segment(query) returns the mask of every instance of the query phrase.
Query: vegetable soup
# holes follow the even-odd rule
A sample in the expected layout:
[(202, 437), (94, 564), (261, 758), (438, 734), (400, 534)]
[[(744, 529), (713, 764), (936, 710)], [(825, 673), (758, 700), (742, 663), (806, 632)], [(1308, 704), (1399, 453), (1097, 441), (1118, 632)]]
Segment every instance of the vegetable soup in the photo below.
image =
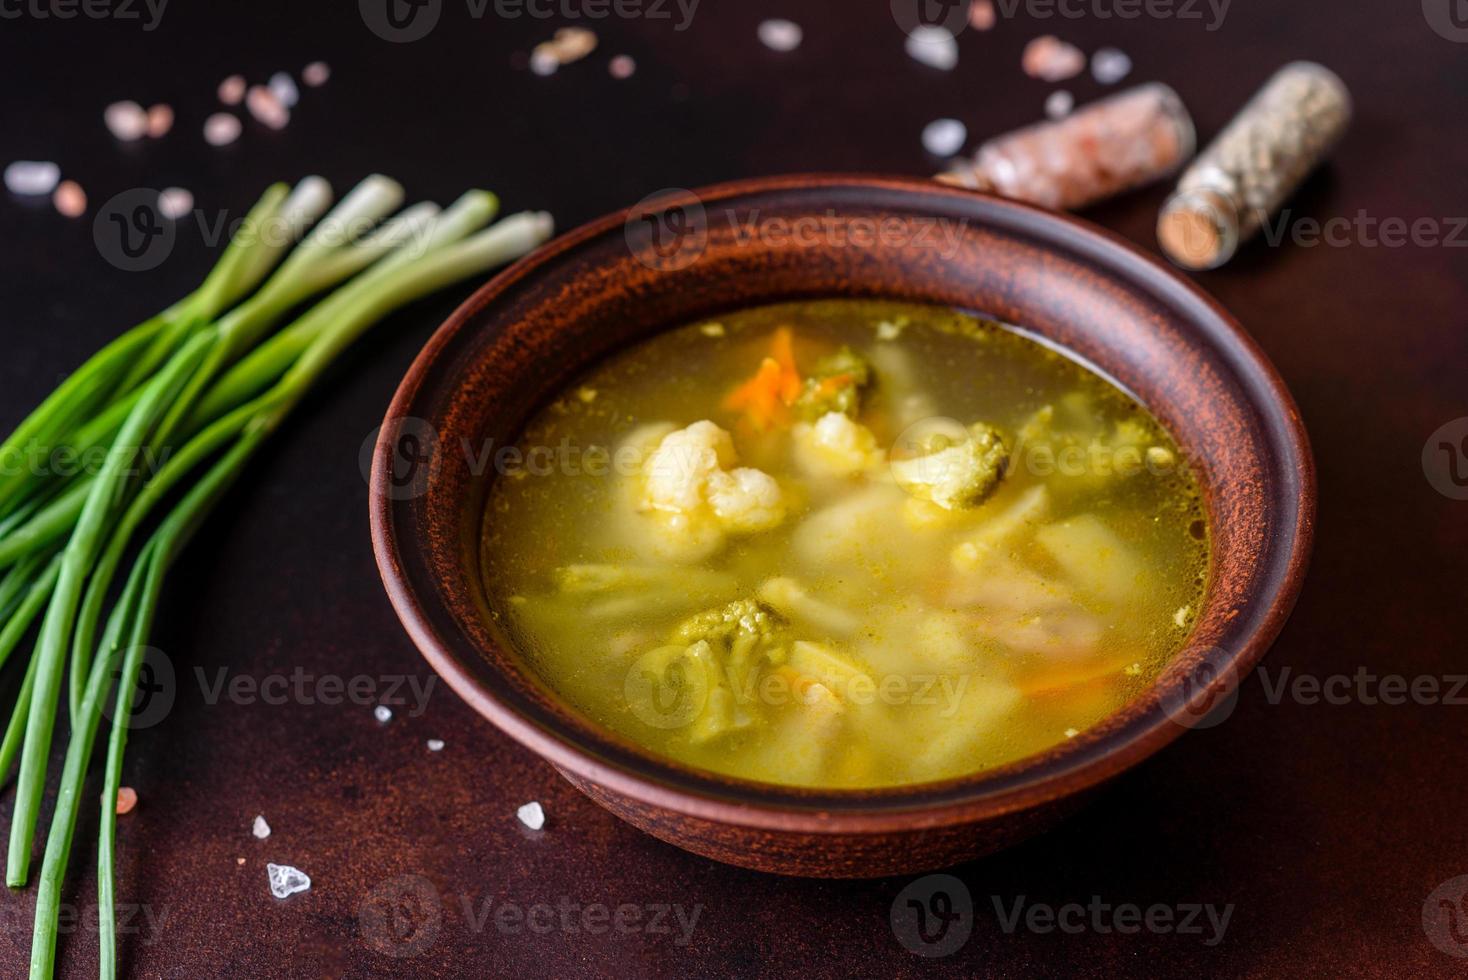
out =
[(1128, 394), (1074, 360), (1000, 324), (944, 308), (873, 301), (831, 300), (756, 308), (662, 333), (599, 364), (530, 421), (514, 452), (500, 454), (486, 514), (483, 560), (493, 611), (546, 684), (594, 720), (641, 746), (691, 766), (759, 781), (817, 787), (886, 787), (973, 774), (1043, 750), (1093, 726), (1140, 692), (1184, 644), (1205, 591), (1209, 536), (1198, 485), (1169, 434)]

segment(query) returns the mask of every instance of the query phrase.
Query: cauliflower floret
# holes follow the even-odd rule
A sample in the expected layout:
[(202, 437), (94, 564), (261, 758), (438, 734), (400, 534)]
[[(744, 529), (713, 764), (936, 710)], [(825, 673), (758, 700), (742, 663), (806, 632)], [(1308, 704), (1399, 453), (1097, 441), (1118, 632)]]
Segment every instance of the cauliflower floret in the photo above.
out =
[(703, 504), (706, 485), (710, 477), (733, 463), (735, 455), (731, 434), (705, 419), (666, 435), (645, 463), (644, 509), (681, 513), (692, 512)]
[(752, 533), (773, 528), (782, 522), (785, 510), (782, 494), (778, 483), (766, 473), (753, 468), (738, 468), (730, 472), (719, 471), (710, 474), (707, 480), (707, 497), (715, 515), (731, 533)]
[(812, 476), (850, 477), (882, 463), (883, 455), (872, 432), (843, 412), (831, 411), (820, 417), (814, 424), (802, 423), (795, 426), (793, 432), (796, 462), (803, 471)]
[(738, 459), (729, 433), (706, 419), (664, 435), (651, 450), (643, 467), (640, 491), (635, 502), (636, 509), (652, 519), (655, 532), (648, 544), (659, 557), (688, 562), (701, 560), (719, 551), (728, 535), (753, 533), (773, 528), (784, 520), (786, 509), (781, 488), (772, 477), (754, 468), (732, 468)]
[(921, 500), (928, 500), (948, 510), (967, 509), (982, 503), (995, 489), (1006, 471), (1009, 454), (1003, 439), (992, 426), (981, 422), (970, 425), (961, 437), (955, 438), (945, 433), (935, 433), (919, 445), (920, 454), (906, 459), (894, 459), (890, 465), (893, 476), (904, 490)]

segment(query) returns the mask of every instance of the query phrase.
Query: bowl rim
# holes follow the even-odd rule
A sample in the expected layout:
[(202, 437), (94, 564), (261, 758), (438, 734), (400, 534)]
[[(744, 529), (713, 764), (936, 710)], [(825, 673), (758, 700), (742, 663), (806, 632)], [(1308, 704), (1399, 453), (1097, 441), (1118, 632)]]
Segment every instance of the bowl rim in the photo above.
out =
[[(374, 450), (369, 496), (373, 550), (390, 602), (424, 658), (461, 698), (496, 726), (576, 781), (600, 786), (611, 793), (692, 818), (764, 830), (827, 834), (875, 834), (967, 824), (1034, 807), (1093, 787), (1148, 758), (1188, 729), (1162, 712), (1137, 713), (1093, 752), (1066, 752), (1054, 759), (1045, 750), (990, 770), (940, 782), (861, 790), (819, 789), (811, 806), (760, 798), (762, 788), (779, 795), (791, 789), (709, 773), (726, 792), (700, 792), (656, 775), (703, 772), (643, 751), (650, 774), (600, 759), (531, 721), (485, 686), (435, 631), (401, 561), (394, 504), (383, 462), (390, 426), (385, 422)], [(1280, 470), (1293, 470), (1297, 493), (1294, 526), (1279, 528), (1291, 538), (1266, 609), (1228, 658), (1226, 668), (1207, 680), (1208, 704), (1233, 693), (1279, 635), (1299, 595), (1313, 545), (1316, 495), (1315, 465), (1300, 412), (1277, 371), (1257, 343), (1219, 302), (1171, 267), (1120, 236), (1075, 216), (917, 178), (874, 174), (816, 173), (742, 179), (679, 192), (708, 205), (771, 192), (849, 189), (914, 192), (980, 202), (991, 215), (1008, 215), (1017, 226), (1044, 227), (1089, 258), (1105, 260), (1104, 274), (1115, 278), (1123, 265), (1132, 276), (1126, 283), (1199, 305), (1212, 320), (1207, 341), (1268, 394), (1276, 424), (1263, 426), (1281, 449)], [(384, 418), (388, 421), (413, 415), (413, 405), (434, 365), (454, 340), (495, 298), (584, 244), (625, 226), (634, 206), (612, 212), (561, 235), (490, 279), (455, 310), (420, 351), (395, 393)], [(924, 789), (964, 790), (961, 795), (925, 802)], [(1137, 699), (1160, 692), (1160, 674)], [(903, 805), (881, 805), (883, 795), (906, 797)]]

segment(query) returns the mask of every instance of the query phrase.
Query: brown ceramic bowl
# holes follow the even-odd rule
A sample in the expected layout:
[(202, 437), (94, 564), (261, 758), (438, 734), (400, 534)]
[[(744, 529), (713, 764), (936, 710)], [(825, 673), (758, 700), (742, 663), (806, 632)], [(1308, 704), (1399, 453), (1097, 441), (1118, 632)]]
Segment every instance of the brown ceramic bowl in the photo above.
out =
[[(832, 877), (865, 877), (945, 867), (1004, 846), (1052, 825), (1098, 785), (1155, 752), (1190, 727), (1258, 661), (1282, 627), (1300, 588), (1312, 537), (1316, 485), (1306, 435), (1291, 398), (1263, 354), (1224, 309), (1170, 269), (1101, 230), (1069, 217), (924, 181), (856, 176), (795, 176), (730, 183), (607, 217), (559, 238), (478, 290), (432, 338), (399, 388), (376, 448), (371, 513), (377, 559), (392, 603), (429, 662), (466, 701), (610, 811), (653, 835), (717, 860), (773, 872)], [(658, 331), (737, 308), (793, 299), (830, 296), (887, 298), (952, 305), (1020, 324), (1098, 367), (1132, 391), (1166, 424), (1200, 471), (1215, 536), (1209, 590), (1190, 643), (1145, 694), (1099, 725), (1044, 753), (972, 777), (876, 791), (807, 790), (741, 781), (662, 760), (595, 724), (553, 696), (522, 661), (490, 614), (478, 554), (487, 478), (464, 448), (513, 442), (531, 414), (597, 359)]]

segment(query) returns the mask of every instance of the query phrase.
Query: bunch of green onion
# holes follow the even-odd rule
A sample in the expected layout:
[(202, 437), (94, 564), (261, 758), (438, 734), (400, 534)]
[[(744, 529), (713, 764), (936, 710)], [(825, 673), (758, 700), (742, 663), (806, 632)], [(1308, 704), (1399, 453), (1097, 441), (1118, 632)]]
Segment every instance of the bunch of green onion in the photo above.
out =
[[(0, 666), (32, 634), (35, 643), (0, 749), (0, 778), (8, 781), (20, 757), (5, 879), (12, 889), (27, 885), (60, 701), (64, 690), (71, 732), (46, 843), (35, 911), (31, 977), (50, 977), (54, 972), (61, 890), (106, 698), (114, 700), (100, 811), (98, 868), (100, 976), (117, 975), (113, 894), (116, 808), (129, 720), (145, 648), (166, 573), (192, 535), (269, 435), (281, 425), (334, 358), (375, 322), (414, 299), (522, 256), (549, 237), (552, 221), (543, 213), (519, 213), (485, 229), (498, 207), (493, 194), (470, 191), (444, 211), (426, 202), (399, 212), (403, 189), (389, 178), (373, 175), (329, 211), (332, 190), (320, 177), (266, 190), (199, 289), (106, 346), (60, 385), (0, 446), (1, 459), (61, 449), (99, 464), (66, 476), (13, 466), (0, 476)], [(323, 292), (327, 294), (281, 329), (276, 325)], [(144, 459), (165, 462), (145, 473)]]

